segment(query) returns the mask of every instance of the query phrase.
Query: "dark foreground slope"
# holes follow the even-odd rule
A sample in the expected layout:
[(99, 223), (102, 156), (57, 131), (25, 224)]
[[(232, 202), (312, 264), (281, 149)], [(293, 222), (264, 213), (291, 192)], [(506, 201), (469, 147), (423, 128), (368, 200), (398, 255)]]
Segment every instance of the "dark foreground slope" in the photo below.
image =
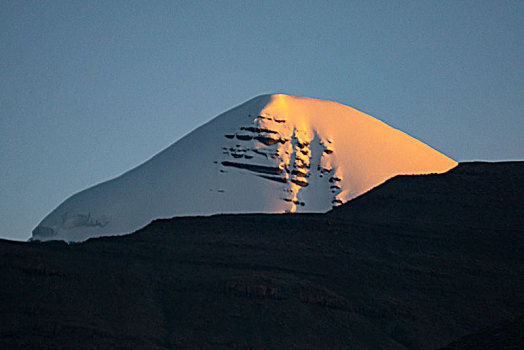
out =
[(498, 323), (482, 329), (479, 331), (469, 334), (450, 344), (443, 350), (484, 350), (509, 349), (520, 350), (523, 348), (524, 340), (524, 317), (523, 316)]
[(524, 313), (524, 240), (523, 233), (524, 163), (464, 164), (444, 175), (397, 177), (356, 200), (325, 215), (225, 215), (202, 218), (181, 218), (156, 221), (132, 235), (97, 239), (70, 246), (56, 242), (41, 244), (0, 241), (0, 348), (36, 347), (45, 348), (221, 348), (256, 347), (429, 349), (444, 346), (456, 339), (494, 323), (517, 318)]

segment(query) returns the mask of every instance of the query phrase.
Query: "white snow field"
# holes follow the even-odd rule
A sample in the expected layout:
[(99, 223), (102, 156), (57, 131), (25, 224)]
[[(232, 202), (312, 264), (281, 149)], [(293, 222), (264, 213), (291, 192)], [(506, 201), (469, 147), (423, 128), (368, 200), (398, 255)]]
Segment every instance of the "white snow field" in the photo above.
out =
[(358, 196), (398, 174), (415, 174), (442, 173), (456, 166), (456, 162), (408, 135), (372, 117), (350, 107), (330, 101), (279, 94), (259, 96), (220, 115), (187, 135), (141, 165), (114, 179), (97, 185), (73, 195), (54, 210), (33, 230), (32, 240), (61, 240), (77, 242), (93, 237), (131, 233), (157, 218), (234, 213), (325, 212)]

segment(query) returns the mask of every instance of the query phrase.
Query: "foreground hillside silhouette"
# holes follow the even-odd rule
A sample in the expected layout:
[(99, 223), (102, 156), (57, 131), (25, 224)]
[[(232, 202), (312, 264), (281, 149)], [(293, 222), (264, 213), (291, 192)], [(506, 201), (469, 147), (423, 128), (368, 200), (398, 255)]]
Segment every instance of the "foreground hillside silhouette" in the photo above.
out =
[[(233, 348), (258, 347), (436, 349), (467, 335), (471, 337), (492, 324), (501, 324), (510, 340), (524, 313), (524, 218), (524, 162), (464, 163), (443, 175), (399, 176), (326, 214), (253, 215), (228, 215), (158, 220), (129, 236), (100, 238), (69, 246), (62, 242), (32, 243), (0, 241), (0, 347), (81, 348), (107, 347), (120, 348)], [(489, 347), (491, 333), (485, 332), (477, 338), (454, 343), (452, 349), (460, 349), (462, 344), (475, 344), (476, 348)]]

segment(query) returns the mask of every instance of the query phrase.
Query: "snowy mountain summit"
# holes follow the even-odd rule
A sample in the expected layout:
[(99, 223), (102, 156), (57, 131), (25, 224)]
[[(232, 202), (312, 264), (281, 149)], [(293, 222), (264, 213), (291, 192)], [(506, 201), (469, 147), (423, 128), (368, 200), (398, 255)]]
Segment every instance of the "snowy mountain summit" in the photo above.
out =
[(408, 135), (372, 117), (350, 107), (330, 101), (277, 94), (259, 96), (222, 114), (187, 135), (143, 164), (118, 177), (75, 194), (57, 207), (33, 231), (32, 240), (53, 240), (82, 241), (92, 237), (130, 233), (158, 218), (233, 213), (325, 212), (365, 192), (398, 174), (442, 173), (456, 166), (456, 162)]

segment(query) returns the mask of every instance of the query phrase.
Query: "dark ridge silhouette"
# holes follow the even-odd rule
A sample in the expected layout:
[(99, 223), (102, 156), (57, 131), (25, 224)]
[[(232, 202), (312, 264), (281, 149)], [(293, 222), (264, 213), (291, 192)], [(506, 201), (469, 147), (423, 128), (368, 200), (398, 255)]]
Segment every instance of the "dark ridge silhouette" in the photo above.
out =
[(334, 209), (329, 215), (333, 217), (341, 216), (347, 219), (389, 223), (400, 223), (412, 225), (431, 225), (429, 224), (467, 226), (471, 228), (491, 228), (524, 227), (524, 181), (524, 168), (521, 162), (502, 162), (496, 163), (472, 162), (461, 164), (444, 174), (404, 176), (397, 176), (341, 207)]
[[(524, 162), (499, 163), (465, 163), (442, 175), (395, 177), (364, 195), (325, 214), (253, 215), (224, 215), (157, 220), (131, 235), (93, 239), (81, 244), (0, 242), (0, 348), (144, 348), (153, 349), (184, 348), (344, 348), (435, 349), (449, 345), (451, 349), (469, 349), (467, 343), (479, 348), (494, 341), (487, 326), (524, 316), (523, 214), (524, 210)], [(514, 329), (523, 330), (520, 322), (501, 325), (512, 340)]]

